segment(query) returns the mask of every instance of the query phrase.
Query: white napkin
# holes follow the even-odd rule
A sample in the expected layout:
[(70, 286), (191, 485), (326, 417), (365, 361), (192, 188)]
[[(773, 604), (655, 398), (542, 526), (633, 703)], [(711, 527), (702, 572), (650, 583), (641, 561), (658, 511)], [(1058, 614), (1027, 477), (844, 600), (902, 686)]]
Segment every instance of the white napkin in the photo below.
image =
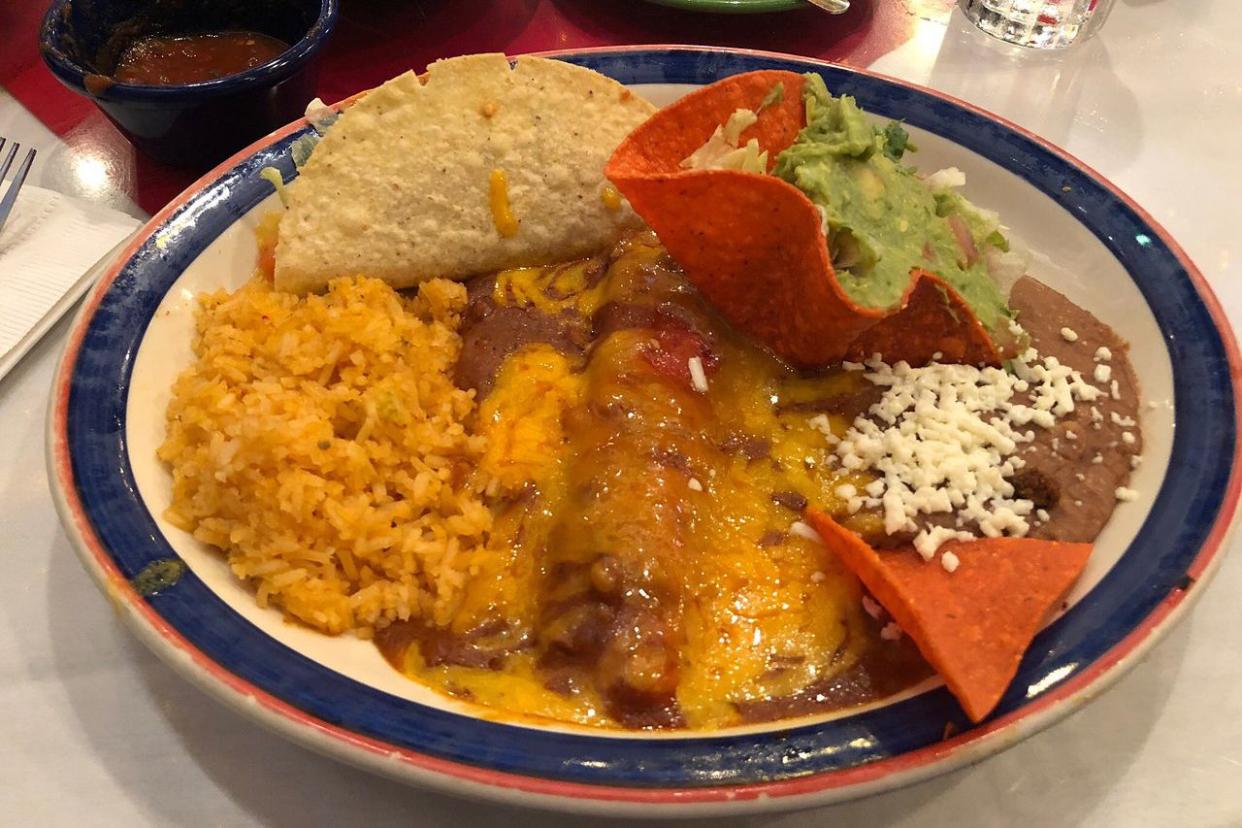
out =
[(98, 277), (100, 259), (129, 237), (142, 222), (126, 214), (28, 184), (21, 190), (13, 211), (0, 234), (0, 379), (77, 300)]

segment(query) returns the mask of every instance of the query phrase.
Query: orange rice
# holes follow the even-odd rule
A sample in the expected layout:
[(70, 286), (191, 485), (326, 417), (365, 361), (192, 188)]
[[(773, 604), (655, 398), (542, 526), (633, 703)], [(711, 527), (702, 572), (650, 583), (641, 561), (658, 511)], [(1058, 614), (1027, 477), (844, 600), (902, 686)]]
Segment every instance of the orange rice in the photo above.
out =
[(280, 606), (287, 615), (330, 634), (351, 630), (364, 637), (395, 620), (419, 617), (445, 624), (458, 602), (474, 556), (481, 554), (493, 519), (482, 498), (487, 480), (472, 472), (486, 446), (468, 427), (475, 408), (474, 393), (457, 389), (451, 378), (461, 345), (457, 331), (467, 295), (463, 285), (443, 279), (425, 282), (414, 299), (403, 296), (377, 279), (336, 279), (325, 295), (301, 297), (274, 291), (261, 276), (234, 293), (220, 292), (199, 297), (194, 365), (178, 377), (167, 413), (167, 436), (158, 453), (173, 473), (173, 501), (165, 517), (200, 540), (224, 550), (234, 574), (254, 585), (259, 604)]

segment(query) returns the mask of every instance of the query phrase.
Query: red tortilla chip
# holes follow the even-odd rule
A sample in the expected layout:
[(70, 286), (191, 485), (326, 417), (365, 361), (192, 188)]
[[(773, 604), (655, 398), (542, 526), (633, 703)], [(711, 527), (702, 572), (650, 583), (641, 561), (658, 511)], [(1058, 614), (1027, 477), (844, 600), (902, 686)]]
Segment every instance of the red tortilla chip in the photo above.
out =
[(832, 273), (817, 212), (803, 193), (781, 179), (728, 170), (705, 170), (623, 180), (614, 176), (613, 180), (706, 298), (734, 325), (798, 366), (821, 366), (844, 357), (851, 342), (882, 317), (884, 312), (857, 308), (847, 300)]
[(830, 548), (857, 576), (906, 633), (941, 676), (973, 722), (981, 721), (995, 707), (1015, 674), (1023, 654), (1054, 605), (1079, 576), (1091, 552), (1092, 544), (1059, 542), (1022, 538), (983, 539), (945, 544), (961, 559), (958, 569), (950, 575), (939, 563), (925, 561), (912, 549), (876, 552), (858, 536), (815, 509), (808, 509), (807, 518)]
[(922, 365), (933, 361), (968, 364), (999, 364), (1000, 356), (996, 345), (959, 293), (947, 283), (928, 271), (916, 270), (899, 310), (870, 327), (849, 345), (848, 358), (860, 361), (878, 353), (891, 362), (903, 360), (913, 365)]
[(608, 167), (627, 178), (680, 171), (682, 161), (702, 146), (721, 125), (738, 109), (757, 111), (778, 84), (782, 86), (782, 99), (763, 108), (756, 123), (741, 134), (740, 144), (756, 137), (761, 149), (770, 152), (769, 167), (775, 164), (775, 156), (790, 145), (804, 125), (804, 107), (802, 96), (805, 78), (797, 73), (774, 70), (764, 70), (734, 76), (687, 95), (654, 115), (634, 130), (617, 149)]
[[(783, 85), (783, 100), (760, 111), (758, 122), (741, 135), (742, 144), (754, 136), (774, 164), (776, 155), (791, 144), (804, 123), (803, 77), (789, 72), (763, 71), (734, 76), (698, 91), (655, 114), (626, 138), (611, 157), (605, 172), (706, 297), (733, 324), (797, 366), (824, 366), (856, 353), (880, 353), (885, 360), (925, 364), (937, 350), (947, 359), (960, 352), (964, 361), (998, 363), (997, 353), (970, 308), (938, 278), (930, 280), (939, 290), (920, 287), (927, 281), (915, 270), (901, 306), (894, 309), (865, 308), (850, 300), (837, 280), (831, 264), (817, 208), (799, 189), (777, 178), (732, 170), (686, 170), (680, 166), (737, 108), (757, 109), (778, 82)], [(869, 339), (863, 334), (879, 326)]]

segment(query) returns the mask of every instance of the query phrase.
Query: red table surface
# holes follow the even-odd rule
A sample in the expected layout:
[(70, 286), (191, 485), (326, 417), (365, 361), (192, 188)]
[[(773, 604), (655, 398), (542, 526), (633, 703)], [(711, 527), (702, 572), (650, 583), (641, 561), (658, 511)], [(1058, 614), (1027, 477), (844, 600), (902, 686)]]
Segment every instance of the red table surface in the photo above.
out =
[[(717, 15), (696, 13), (630, 0), (342, 0), (341, 19), (325, 54), (317, 94), (330, 102), (374, 86), (409, 68), (420, 70), (436, 59), (466, 53), (501, 51), (509, 54), (606, 45), (683, 43), (751, 48), (798, 54), (864, 67), (910, 38), (920, 18), (945, 18), (953, 0), (854, 0), (854, 7), (842, 16), (830, 16), (814, 9), (759, 15)], [(154, 212), (197, 177), (194, 171), (166, 167), (140, 155), (91, 102), (63, 87), (44, 65), (38, 53), (37, 33), (45, 9), (39, 2), (0, 4), (0, 84), (70, 146), (98, 157), (117, 184), (148, 212)]]

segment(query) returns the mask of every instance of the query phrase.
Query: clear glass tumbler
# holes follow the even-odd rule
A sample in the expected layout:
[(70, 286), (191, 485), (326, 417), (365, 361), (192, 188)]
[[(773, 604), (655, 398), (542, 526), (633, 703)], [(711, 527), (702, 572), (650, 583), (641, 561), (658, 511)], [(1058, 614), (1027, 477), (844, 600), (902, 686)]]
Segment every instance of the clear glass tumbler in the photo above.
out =
[(1115, 0), (958, 0), (958, 4), (968, 18), (985, 32), (1003, 41), (1021, 46), (1042, 49), (1058, 49), (1086, 39), (1102, 25)]

